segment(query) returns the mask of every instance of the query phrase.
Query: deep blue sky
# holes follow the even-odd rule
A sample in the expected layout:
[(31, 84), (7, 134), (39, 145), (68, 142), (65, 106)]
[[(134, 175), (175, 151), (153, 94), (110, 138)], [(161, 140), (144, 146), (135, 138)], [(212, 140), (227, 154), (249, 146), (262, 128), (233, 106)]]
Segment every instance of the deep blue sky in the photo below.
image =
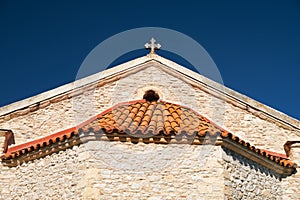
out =
[(168, 28), (184, 33), (197, 41), (206, 49), (217, 65), (221, 73), (225, 85), (252, 98), (294, 117), (300, 120), (300, 109), (299, 105), (300, 93), (300, 5), (299, 1), (265, 1), (183, 1), (179, 3), (172, 1), (107, 1), (103, 4), (98, 1), (77, 1), (73, 0), (47, 1), (20, 1), (0, 0), (0, 69), (1, 73), (0, 84), (0, 107), (8, 104), (43, 92), (74, 80), (77, 72), (83, 60), (94, 47), (107, 38), (120, 32), (134, 28), (151, 26)]

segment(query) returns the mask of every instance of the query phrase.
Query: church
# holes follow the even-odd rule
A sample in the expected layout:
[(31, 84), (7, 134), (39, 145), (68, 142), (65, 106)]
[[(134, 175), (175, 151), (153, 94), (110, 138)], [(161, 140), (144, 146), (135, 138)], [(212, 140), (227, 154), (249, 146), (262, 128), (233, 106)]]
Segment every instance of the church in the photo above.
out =
[(154, 51), (161, 46), (153, 41), (145, 46), (151, 49), (149, 54), (38, 95), (0, 108), (0, 144), (3, 148), (1, 152), (0, 177), (0, 199), (11, 200), (22, 199), (112, 199), (212, 199), (300, 199), (300, 178), (298, 165), (300, 161), (300, 125), (299, 121), (188, 69), (166, 58), (160, 56)]

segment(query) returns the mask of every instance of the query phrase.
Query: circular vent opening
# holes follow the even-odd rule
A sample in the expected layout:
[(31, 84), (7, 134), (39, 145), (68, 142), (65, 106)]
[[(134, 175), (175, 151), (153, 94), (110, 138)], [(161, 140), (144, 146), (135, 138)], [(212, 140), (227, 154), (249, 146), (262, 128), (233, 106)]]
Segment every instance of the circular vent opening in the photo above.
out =
[(143, 96), (143, 100), (144, 98), (145, 100), (150, 102), (154, 101), (158, 101), (160, 97), (159, 96), (154, 90), (148, 90), (148, 92), (147, 90)]

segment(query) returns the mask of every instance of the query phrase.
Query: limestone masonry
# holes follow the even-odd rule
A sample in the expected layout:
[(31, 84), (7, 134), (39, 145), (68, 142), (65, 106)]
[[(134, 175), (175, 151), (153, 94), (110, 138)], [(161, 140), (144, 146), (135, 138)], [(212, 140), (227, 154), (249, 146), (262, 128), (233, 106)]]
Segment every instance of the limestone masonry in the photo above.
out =
[[(286, 142), (300, 140), (300, 122), (288, 116), (214, 82), (179, 65), (157, 55), (150, 57), (145, 56), (97, 74), (20, 102), (0, 108), (0, 128), (12, 130), (16, 144), (10, 145), (7, 152), (2, 154), (0, 169), (0, 199), (164, 199), (300, 199), (300, 177), (297, 165), (300, 152), (292, 146), (293, 158), (286, 156), (283, 146)], [(179, 110), (190, 109), (198, 113), (207, 121), (209, 128), (214, 124), (221, 129), (213, 139), (207, 134), (199, 137), (200, 121), (193, 133), (183, 132), (185, 124), (191, 122), (177, 119), (173, 113), (157, 115), (162, 117), (162, 131), (148, 135), (133, 136), (131, 132), (122, 129), (129, 117), (123, 119), (120, 129), (109, 131), (109, 117), (101, 120), (105, 113), (112, 113), (112, 119), (116, 117), (112, 111), (118, 103), (141, 100), (148, 90), (154, 90), (159, 96), (159, 101), (170, 102), (179, 106)], [(83, 123), (90, 125), (98, 120), (100, 125), (86, 131), (78, 128)], [(147, 116), (152, 123), (154, 114), (148, 115), (142, 112), (139, 127)], [(158, 131), (160, 126), (158, 119), (153, 126)], [(85, 122), (94, 117), (99, 115), (96, 121)], [(0, 137), (0, 145), (4, 146), (4, 137)], [(56, 132), (59, 139), (51, 138)], [(168, 120), (163, 116), (171, 116), (173, 120)], [(173, 130), (176, 125), (182, 132)], [(37, 145), (39, 140), (48, 142)], [(178, 139), (180, 133), (184, 135), (183, 139)], [(144, 122), (147, 129), (151, 124)], [(189, 134), (196, 138), (189, 140)], [(170, 131), (165, 130), (169, 125)]]

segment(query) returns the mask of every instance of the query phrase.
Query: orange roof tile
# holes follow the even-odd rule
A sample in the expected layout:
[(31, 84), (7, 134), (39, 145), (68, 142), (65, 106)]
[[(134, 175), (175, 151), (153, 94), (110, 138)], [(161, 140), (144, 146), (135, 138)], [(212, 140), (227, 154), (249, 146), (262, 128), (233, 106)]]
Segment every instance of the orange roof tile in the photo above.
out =
[(206, 137), (211, 138), (215, 138), (219, 136), (224, 139), (229, 139), (249, 150), (269, 159), (282, 166), (290, 168), (295, 167), (294, 163), (287, 159), (285, 155), (272, 152), (256, 148), (249, 143), (232, 134), (191, 109), (180, 105), (163, 101), (154, 102), (148, 102), (145, 100), (137, 100), (118, 104), (96, 116), (75, 127), (29, 142), (8, 148), (7, 153), (1, 158), (5, 160), (17, 157), (40, 148), (74, 137), (78, 137), (81, 132), (86, 133), (90, 132), (111, 134), (118, 133), (122, 142), (121, 135), (129, 136), (133, 138), (145, 138), (158, 136), (179, 138), (186, 137), (187, 139), (202, 138)]

